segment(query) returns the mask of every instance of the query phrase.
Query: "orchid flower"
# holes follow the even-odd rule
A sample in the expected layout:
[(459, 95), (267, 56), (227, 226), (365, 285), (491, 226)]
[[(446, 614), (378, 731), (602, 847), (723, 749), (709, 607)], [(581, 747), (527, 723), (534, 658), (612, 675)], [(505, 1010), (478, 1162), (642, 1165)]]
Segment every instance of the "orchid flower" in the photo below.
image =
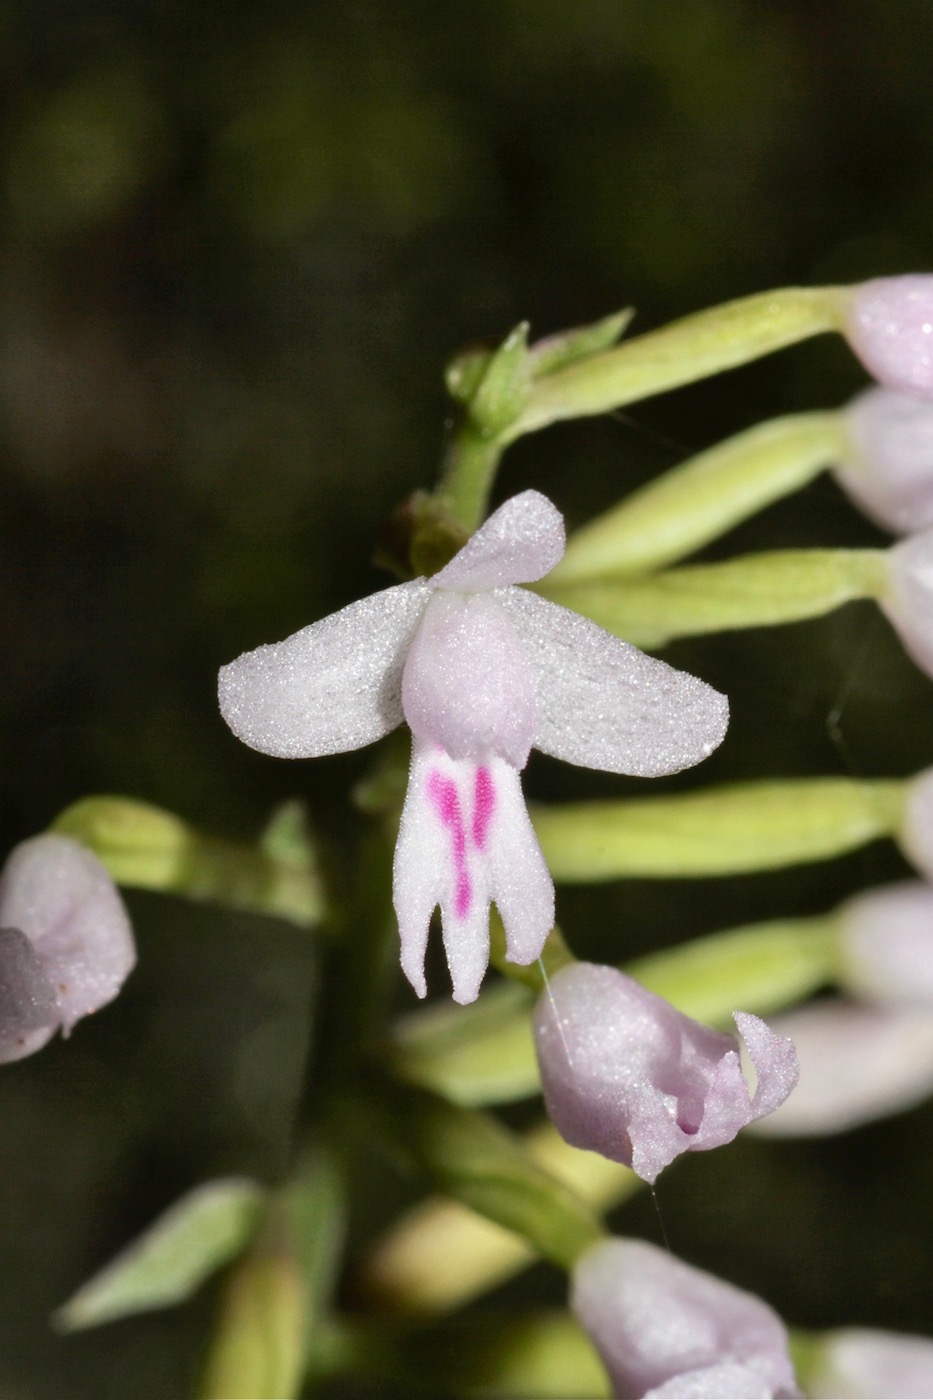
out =
[(571, 1307), (600, 1354), (618, 1400), (792, 1400), (800, 1395), (789, 1354), (787, 1331), (777, 1314), (761, 1299), (690, 1265), (643, 1240), (605, 1239), (581, 1257), (572, 1274)]
[(40, 1050), (59, 1029), (67, 1037), (76, 1022), (114, 999), (136, 962), (135, 946), (128, 916), (114, 883), (98, 858), (72, 839), (49, 832), (21, 843), (11, 852), (0, 873), (0, 1063), (12, 1062)]
[(402, 968), (420, 997), (425, 995), (424, 961), (431, 913), (439, 905), (455, 1001), (474, 1001), (489, 960), (489, 904), (494, 901), (504, 922), (509, 959), (524, 965), (538, 958), (554, 918), (554, 887), (524, 805), (519, 776), (532, 747), (578, 765), (644, 777), (672, 773), (701, 761), (723, 740), (728, 718), (727, 699), (701, 681), (642, 653), (582, 617), (515, 585), (538, 581), (556, 565), (565, 550), (564, 519), (546, 497), (531, 489), (505, 502), (436, 575), (391, 587), (347, 607), (282, 641), (245, 654), (219, 672), (220, 708), (237, 737), (261, 752), (282, 757), (312, 757), (355, 749), (375, 741), (406, 720), (413, 734), (413, 755), (394, 863), (394, 904), (400, 928)]
[(738, 1012), (733, 1015), (758, 1083), (752, 1093), (742, 1072), (737, 1037), (705, 1027), (613, 967), (576, 962), (559, 970), (538, 1002), (534, 1017), (535, 1043), (547, 1111), (562, 1137), (573, 1146), (597, 1152), (629, 1167), (650, 1184), (681, 1152), (709, 1150), (732, 1141), (743, 1127), (775, 1110), (791, 1093), (799, 1075), (794, 1045), (754, 1015)]

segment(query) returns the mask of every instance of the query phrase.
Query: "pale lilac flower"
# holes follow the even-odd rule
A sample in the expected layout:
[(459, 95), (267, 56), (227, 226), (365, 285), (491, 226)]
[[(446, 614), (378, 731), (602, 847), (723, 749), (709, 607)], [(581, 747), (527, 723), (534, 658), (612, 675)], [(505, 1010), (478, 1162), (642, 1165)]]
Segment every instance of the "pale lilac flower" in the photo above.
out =
[(837, 481), (864, 513), (895, 534), (913, 534), (933, 527), (933, 402), (877, 386), (857, 396), (843, 411), (849, 444), (843, 461), (832, 469)]
[(731, 1142), (742, 1127), (777, 1108), (794, 1088), (798, 1070), (793, 1045), (752, 1014), (736, 1013), (734, 1018), (756, 1073), (758, 1086), (752, 1094), (743, 1075), (737, 1038), (700, 1025), (613, 967), (577, 962), (559, 970), (538, 1003), (534, 1017), (535, 1040), (547, 1111), (563, 1137), (573, 1146), (591, 1150), (629, 1166), (646, 1181), (653, 1183), (660, 1171), (682, 1152), (710, 1149)]
[(220, 710), (235, 734), (253, 748), (280, 757), (311, 757), (362, 747), (407, 721), (415, 742), (395, 858), (394, 901), (401, 934), (402, 968), (420, 996), (426, 993), (423, 965), (431, 913), (440, 904), (455, 1000), (475, 1000), (488, 960), (488, 910), (494, 900), (505, 924), (508, 957), (524, 965), (536, 959), (553, 924), (553, 886), (524, 805), (518, 776), (532, 747), (569, 762), (613, 772), (652, 777), (681, 770), (707, 756), (723, 738), (728, 716), (726, 699), (698, 680), (638, 651), (582, 617), (513, 585), (539, 580), (556, 565), (564, 550), (564, 522), (555, 507), (536, 491), (525, 491), (498, 509), (441, 572), (373, 594), (282, 641), (246, 654), (220, 671)]
[(48, 833), (23, 842), (12, 851), (0, 875), (0, 1063), (19, 1059), (43, 1047), (59, 1028), (67, 1036), (76, 1022), (114, 999), (135, 963), (136, 956), (130, 923), (118, 891), (103, 866), (93, 854), (69, 838)]
[(933, 1393), (933, 1340), (925, 1337), (865, 1329), (841, 1329), (822, 1336), (817, 1360), (807, 1376), (807, 1393), (811, 1400), (889, 1400), (929, 1400)]
[(795, 1042), (801, 1072), (795, 1093), (769, 1117), (756, 1124), (753, 1130), (757, 1135), (781, 1137), (820, 1136), (839, 1133), (912, 1107), (933, 1092), (933, 1017), (928, 1009), (863, 1004), (824, 998), (773, 1019), (772, 1027)]
[(879, 599), (880, 606), (897, 632), (907, 652), (926, 674), (933, 676), (933, 529), (928, 529), (898, 542), (887, 551), (888, 581), (886, 592)]
[(906, 798), (898, 839), (904, 853), (926, 879), (933, 882), (933, 768), (929, 768), (915, 775), (908, 784)]
[(863, 1001), (903, 1007), (925, 1008), (933, 1014), (933, 887), (922, 881), (904, 881), (864, 892), (847, 901), (839, 911), (839, 979), (845, 989)]
[(844, 328), (851, 347), (874, 378), (893, 389), (927, 398), (933, 397), (933, 274), (913, 274), (872, 280), (851, 289)]
[(573, 1268), (570, 1305), (600, 1354), (618, 1400), (768, 1400), (793, 1400), (800, 1396), (789, 1355), (786, 1329), (777, 1314), (760, 1299), (685, 1263), (643, 1241), (611, 1239), (594, 1246)]

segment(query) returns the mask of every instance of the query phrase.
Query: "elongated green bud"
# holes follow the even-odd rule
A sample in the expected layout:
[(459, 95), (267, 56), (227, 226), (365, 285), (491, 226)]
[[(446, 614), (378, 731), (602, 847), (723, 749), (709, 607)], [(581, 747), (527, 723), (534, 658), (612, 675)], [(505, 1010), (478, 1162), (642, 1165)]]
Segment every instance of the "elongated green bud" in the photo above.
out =
[(548, 578), (549, 586), (585, 582), (604, 576), (652, 571), (684, 557), (772, 502), (802, 487), (824, 468), (843, 459), (847, 447), (843, 414), (829, 412), (794, 415), (762, 423), (701, 453), (661, 476), (570, 537), (564, 557)]
[(618, 802), (595, 802), (533, 809), (532, 819), (553, 878), (570, 882), (637, 877), (713, 876), (772, 869), (834, 857), (880, 837), (896, 833), (902, 821), (906, 783), (899, 781), (860, 781), (843, 777), (739, 784), (683, 795)]
[(231, 841), (203, 833), (173, 814), (146, 803), (120, 797), (105, 796), (82, 799), (61, 813), (52, 825), (52, 830), (75, 838), (94, 852), (118, 884), (173, 893), (230, 907), (278, 915), (307, 928), (321, 921), (323, 901), (309, 840), (292, 807), (280, 810), (264, 841), (256, 845)]
[(835, 287), (786, 288), (747, 297), (691, 315), (538, 379), (533, 385), (523, 410), (503, 435), (509, 441), (559, 420), (602, 413), (732, 368), (814, 335), (841, 328), (851, 299), (850, 289)]
[(676, 638), (758, 626), (775, 625), (820, 616), (851, 600), (883, 597), (891, 587), (887, 552), (876, 550), (813, 550), (764, 552), (710, 565), (693, 565), (646, 577), (564, 585), (552, 584), (550, 577), (539, 589), (549, 599), (589, 617), (613, 633), (641, 647), (658, 648)]

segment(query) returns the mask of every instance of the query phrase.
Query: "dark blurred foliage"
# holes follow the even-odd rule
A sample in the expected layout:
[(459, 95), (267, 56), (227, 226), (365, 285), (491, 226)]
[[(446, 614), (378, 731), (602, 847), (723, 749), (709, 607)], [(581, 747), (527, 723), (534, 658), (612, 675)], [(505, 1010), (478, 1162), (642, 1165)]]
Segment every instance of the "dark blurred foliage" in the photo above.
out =
[[(0, 596), (3, 849), (44, 827), (63, 805), (91, 791), (132, 793), (231, 836), (257, 832), (277, 798), (300, 793), (337, 848), (351, 824), (345, 793), (370, 760), (364, 755), (300, 766), (268, 761), (241, 748), (218, 720), (213, 696), (216, 665), (382, 584), (368, 562), (383, 519), (404, 494), (433, 482), (445, 434), (442, 361), (467, 340), (499, 336), (527, 316), (539, 334), (636, 304), (641, 328), (718, 300), (783, 283), (849, 280), (933, 263), (933, 123), (928, 92), (933, 9), (862, 0), (764, 5), (748, 0), (473, 0), (473, 4), (297, 3), (17, 0), (0, 16), (2, 219), (0, 238)], [(281, 924), (201, 912), (155, 897), (135, 901), (142, 963), (123, 998), (90, 1027), (1, 1075), (0, 1392), (25, 1397), (183, 1395), (203, 1332), (206, 1304), (66, 1342), (46, 1331), (47, 1310), (180, 1190), (216, 1171), (282, 1172), (302, 1070), (314, 969), (309, 940)], [(764, 1293), (795, 1323), (929, 1326), (933, 1216), (925, 1169), (933, 1122), (929, 1109), (833, 1142), (790, 1147), (747, 1143), (680, 1165), (658, 1192), (673, 1249)], [(728, 744), (686, 782), (804, 772), (906, 774), (933, 761), (930, 685), (914, 671), (873, 609), (858, 604), (823, 622), (678, 646), (672, 657), (730, 691), (736, 719)], [(577, 523), (684, 455), (768, 415), (842, 401), (861, 381), (843, 347), (826, 341), (606, 419), (557, 427), (509, 452), (499, 494), (536, 484)], [(562, 892), (559, 913), (575, 949), (613, 959), (740, 920), (813, 911), (901, 867), (878, 847), (830, 866), (732, 881)], [(825, 479), (746, 526), (714, 550), (878, 542)], [(527, 786), (540, 797), (619, 792), (618, 781), (534, 760)], [(509, 1297), (559, 1296), (561, 1280), (540, 1270)], [(647, 1197), (619, 1225), (659, 1236)]]

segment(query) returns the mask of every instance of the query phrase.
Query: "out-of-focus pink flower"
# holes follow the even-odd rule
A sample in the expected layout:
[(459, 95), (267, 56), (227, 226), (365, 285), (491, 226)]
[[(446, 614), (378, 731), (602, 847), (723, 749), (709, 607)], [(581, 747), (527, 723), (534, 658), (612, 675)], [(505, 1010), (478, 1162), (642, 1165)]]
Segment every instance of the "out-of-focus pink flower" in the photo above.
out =
[(933, 527), (933, 402), (882, 387), (874, 387), (857, 396), (844, 411), (849, 447), (845, 460), (834, 468), (834, 475), (846, 492), (865, 513), (893, 533), (908, 535)]
[(534, 1018), (534, 1031), (547, 1111), (562, 1135), (572, 1145), (591, 1150), (631, 1167), (641, 1178), (652, 1183), (663, 1168), (682, 1152), (710, 1149), (732, 1141), (740, 1129), (780, 1105), (796, 1084), (797, 1064), (793, 1045), (755, 1016), (736, 1012), (735, 1020), (757, 1075), (757, 1087), (752, 1094), (742, 1072), (737, 1037), (712, 1030), (689, 1018), (615, 968), (579, 962), (558, 971), (538, 1003)]
[(842, 1329), (823, 1335), (817, 1361), (807, 1376), (806, 1394), (813, 1400), (889, 1400), (928, 1400), (933, 1394), (933, 1339), (866, 1329)]
[(779, 1317), (760, 1299), (674, 1258), (670, 1254), (642, 1241), (615, 1239), (600, 1243), (585, 1254), (573, 1270), (570, 1306), (594, 1343), (606, 1367), (617, 1400), (692, 1400), (792, 1400), (800, 1395), (788, 1353), (787, 1333)]
[(129, 920), (115, 885), (99, 860), (81, 845), (66, 837), (48, 833), (28, 840), (13, 849), (0, 874), (0, 1063), (17, 1060), (43, 1047), (59, 1028), (67, 1035), (76, 1022), (114, 999), (137, 959)]
[(933, 676), (933, 530), (929, 529), (898, 542), (887, 551), (889, 577), (886, 593), (879, 598), (879, 603), (913, 660), (927, 674)]
[(564, 521), (550, 500), (527, 490), (498, 509), (439, 573), (364, 598), (276, 645), (260, 647), (220, 670), (220, 711), (236, 735), (253, 748), (280, 757), (313, 757), (362, 747), (407, 721), (414, 737), (413, 756), (394, 864), (394, 902), (400, 928), (403, 970), (420, 996), (425, 995), (424, 960), (431, 913), (440, 904), (445, 945), (456, 1001), (475, 1000), (488, 961), (490, 901), (495, 901), (505, 925), (508, 957), (521, 965), (535, 961), (553, 924), (553, 886), (524, 805), (519, 776), (532, 747), (569, 762), (612, 772), (651, 777), (680, 770), (705, 758), (725, 736), (728, 702), (708, 685), (638, 651), (578, 615), (515, 585), (541, 579), (564, 554)]
[(866, 891), (847, 901), (839, 911), (839, 978), (846, 990), (863, 1001), (904, 1008), (924, 1008), (933, 1015), (933, 887), (922, 881), (905, 881)]
[(821, 1136), (840, 1132), (906, 1109), (933, 1093), (933, 1017), (928, 1009), (874, 1006), (826, 998), (773, 1019), (773, 1029), (793, 1039), (799, 1059), (800, 1079), (793, 1096), (773, 1114), (754, 1127), (755, 1134), (771, 1136)]
[(844, 329), (852, 349), (875, 379), (893, 389), (923, 397), (933, 397), (933, 274), (913, 274), (870, 280), (852, 289)]

